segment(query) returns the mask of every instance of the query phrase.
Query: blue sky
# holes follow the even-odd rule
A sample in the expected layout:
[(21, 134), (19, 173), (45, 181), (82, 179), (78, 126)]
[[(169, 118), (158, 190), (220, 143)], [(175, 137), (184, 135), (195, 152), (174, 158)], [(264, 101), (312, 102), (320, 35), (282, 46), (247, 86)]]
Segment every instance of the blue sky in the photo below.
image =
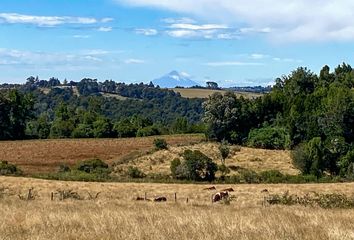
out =
[(354, 2), (347, 0), (332, 1), (328, 0), (255, 0), (247, 2), (240, 0), (74, 0), (0, 0), (0, 83), (9, 82), (24, 82), (29, 75), (38, 76), (42, 79), (53, 77), (77, 81), (85, 77), (97, 78), (101, 81), (108, 79), (127, 82), (148, 82), (173, 70), (188, 73), (192, 79), (202, 84), (207, 80), (213, 80), (224, 86), (266, 85), (272, 83), (274, 79), (300, 66), (306, 66), (317, 73), (325, 63), (332, 68), (342, 62), (352, 63), (354, 50), (354, 28), (352, 24), (354, 20)]

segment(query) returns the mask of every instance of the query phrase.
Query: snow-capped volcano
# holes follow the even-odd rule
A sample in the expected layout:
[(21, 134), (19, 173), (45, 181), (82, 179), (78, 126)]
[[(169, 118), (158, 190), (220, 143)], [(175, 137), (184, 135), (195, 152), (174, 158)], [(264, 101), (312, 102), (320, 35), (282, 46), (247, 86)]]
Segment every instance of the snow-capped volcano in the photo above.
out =
[(182, 72), (173, 71), (165, 75), (160, 78), (153, 80), (153, 83), (155, 86), (158, 85), (163, 88), (173, 88), (177, 86), (185, 87), (189, 87), (194, 86), (199, 84), (190, 79), (190, 75), (188, 73)]

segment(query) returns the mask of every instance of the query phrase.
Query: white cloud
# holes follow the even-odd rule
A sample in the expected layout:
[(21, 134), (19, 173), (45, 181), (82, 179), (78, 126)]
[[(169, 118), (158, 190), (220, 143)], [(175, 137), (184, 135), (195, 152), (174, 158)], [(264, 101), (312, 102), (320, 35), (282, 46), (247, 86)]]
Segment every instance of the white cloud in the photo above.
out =
[(58, 16), (44, 16), (26, 15), (15, 13), (0, 13), (0, 22), (12, 24), (34, 24), (32, 25), (51, 27), (59, 25), (68, 24), (93, 24), (98, 22), (98, 20), (94, 18), (80, 17)]
[(205, 63), (205, 65), (215, 67), (232, 66), (258, 66), (265, 65), (262, 63), (254, 62), (250, 62), (232, 61), (225, 61), (221, 62), (211, 62)]
[(114, 21), (114, 18), (105, 18), (101, 19), (102, 24), (103, 23), (106, 23)]
[(111, 27), (100, 27), (96, 30), (98, 31), (103, 32), (110, 32), (114, 29)]
[(158, 34), (158, 31), (156, 29), (148, 28), (138, 28), (140, 29), (135, 29), (135, 31), (138, 35), (139, 34), (147, 36), (153, 36)]
[(350, 0), (314, 0), (310, 1), (306, 0), (254, 0), (250, 1), (236, 0), (170, 0), (166, 1), (156, 0), (114, 0), (117, 2), (137, 6), (144, 6), (165, 9), (184, 14), (189, 14), (193, 16), (197, 16), (210, 22), (215, 22), (232, 24), (241, 27), (241, 32), (252, 33), (264, 33), (272, 39), (280, 41), (354, 41), (354, 28), (352, 24), (354, 21), (354, 1)]
[(17, 66), (39, 67), (45, 67), (68, 66), (70, 65), (75, 66), (95, 66), (99, 62), (103, 62), (102, 55), (95, 55), (95, 49), (91, 52), (87, 51), (71, 53), (59, 52), (53, 52), (31, 51), (26, 51), (14, 49), (10, 49), (0, 48), (0, 57), (1, 61), (0, 65)]
[(139, 59), (135, 59), (131, 58), (133, 59), (128, 59), (124, 61), (126, 64), (141, 64), (145, 63), (145, 60)]
[(250, 58), (253, 59), (264, 59), (269, 57), (269, 55), (262, 54), (258, 53), (254, 53), (250, 55)]
[(228, 26), (224, 25), (212, 24), (204, 24), (200, 25), (192, 24), (180, 23), (170, 24), (169, 28), (175, 29), (179, 29), (196, 30), (209, 30), (224, 29), (228, 29)]
[(87, 39), (91, 37), (90, 35), (73, 35), (73, 38), (76, 38)]

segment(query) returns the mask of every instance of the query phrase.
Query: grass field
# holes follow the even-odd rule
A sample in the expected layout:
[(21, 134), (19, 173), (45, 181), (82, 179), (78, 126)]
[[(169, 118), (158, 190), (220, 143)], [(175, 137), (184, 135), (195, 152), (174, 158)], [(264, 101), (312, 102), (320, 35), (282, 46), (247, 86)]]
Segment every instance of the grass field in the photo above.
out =
[[(241, 148), (237, 146), (231, 146), (231, 152), (229, 157), (225, 161), (226, 166), (235, 166), (252, 170), (257, 172), (269, 170), (278, 170), (284, 174), (297, 175), (299, 172), (292, 164), (289, 151), (256, 149), (252, 148), (242, 147), (239, 152), (235, 150)], [(215, 161), (217, 164), (221, 164), (221, 159), (217, 143), (212, 143), (205, 142), (186, 146), (172, 146), (167, 150), (163, 150), (142, 156), (132, 160), (118, 166), (120, 168), (125, 169), (129, 166), (135, 166), (142, 170), (145, 173), (155, 173), (170, 174), (170, 162), (174, 159), (180, 157), (184, 150), (188, 149), (193, 150), (199, 150)]]
[[(191, 88), (174, 88), (170, 90), (172, 90), (181, 94), (182, 97), (189, 98), (207, 98), (211, 95), (216, 92), (222, 93), (223, 94), (227, 92), (228, 91), (222, 90), (203, 89)], [(246, 98), (255, 98), (263, 95), (262, 94), (243, 92), (235, 92), (237, 96), (242, 96)]]
[[(232, 187), (236, 190), (232, 194), (234, 200), (228, 205), (210, 202), (210, 197), (213, 192), (202, 190), (209, 185), (180, 184), (92, 183), (65, 182), (9, 177), (0, 177), (0, 188), (7, 188), (0, 200), (0, 239), (179, 239), (319, 239), (332, 239), (345, 240), (354, 239), (354, 210), (328, 209), (322, 209), (315, 207), (289, 206), (263, 206), (262, 201), (265, 194), (260, 191), (266, 188), (271, 193), (281, 193), (288, 190), (292, 193), (303, 194), (313, 191), (327, 193), (342, 193), (352, 196), (354, 192), (354, 183), (325, 184), (287, 185), (283, 184), (267, 185), (260, 184), (252, 185), (216, 185), (217, 189), (221, 189), (225, 187)], [(50, 200), (50, 192), (58, 190), (72, 189), (86, 200)], [(149, 198), (162, 195), (167, 197), (167, 203), (139, 202), (133, 200), (138, 196), (143, 196), (146, 191)], [(33, 201), (24, 201), (19, 199), (16, 194), (24, 194), (32, 186), (37, 196)], [(96, 200), (87, 200), (88, 192), (92, 194), (102, 192)], [(174, 202), (174, 195), (177, 191), (177, 203)], [(188, 196), (189, 202), (185, 203)]]
[[(64, 163), (69, 165), (73, 165), (79, 161), (95, 158), (99, 158), (110, 164), (120, 159), (131, 155), (138, 154), (149, 151), (153, 148), (153, 140), (158, 137), (147, 137), (143, 138), (113, 139), (72, 139), (50, 140), (7, 141), (0, 141), (0, 160), (5, 160), (17, 165), (23, 170), (25, 174), (53, 172), (57, 170), (59, 165)], [(189, 144), (199, 142), (204, 138), (203, 135), (172, 135), (170, 136), (158, 136), (167, 140), (170, 145), (185, 144)]]

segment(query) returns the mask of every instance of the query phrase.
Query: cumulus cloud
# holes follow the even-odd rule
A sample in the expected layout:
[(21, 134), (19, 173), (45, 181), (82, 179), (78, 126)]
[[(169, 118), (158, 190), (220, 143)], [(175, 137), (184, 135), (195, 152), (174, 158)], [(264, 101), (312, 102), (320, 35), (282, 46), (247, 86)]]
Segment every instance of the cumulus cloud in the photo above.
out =
[(354, 1), (350, 0), (314, 0), (310, 1), (306, 0), (255, 0), (251, 1), (235, 0), (171, 0), (167, 1), (155, 0), (116, 0), (117, 2), (136, 6), (145, 6), (165, 9), (179, 13), (188, 14), (212, 21), (223, 23), (235, 24), (241, 28), (243, 32), (258, 32), (267, 34), (271, 38), (276, 40), (297, 41), (327, 41), (334, 40), (338, 41), (349, 40), (354, 40), (354, 28), (352, 24), (354, 21)]
[(135, 31), (138, 35), (139, 34), (147, 36), (154, 36), (158, 34), (158, 30), (151, 28), (139, 28), (135, 29)]
[(111, 27), (100, 27), (96, 30), (98, 31), (103, 32), (110, 32), (114, 29)]
[(19, 24), (31, 24), (39, 26), (44, 26), (51, 27), (59, 25), (68, 24), (93, 24), (98, 22), (98, 20), (94, 18), (80, 17), (58, 16), (44, 16), (26, 15), (15, 13), (0, 13), (0, 23)]
[(126, 64), (141, 64), (145, 63), (145, 60), (139, 59), (135, 59), (131, 58), (133, 59), (128, 59), (124, 61)]

